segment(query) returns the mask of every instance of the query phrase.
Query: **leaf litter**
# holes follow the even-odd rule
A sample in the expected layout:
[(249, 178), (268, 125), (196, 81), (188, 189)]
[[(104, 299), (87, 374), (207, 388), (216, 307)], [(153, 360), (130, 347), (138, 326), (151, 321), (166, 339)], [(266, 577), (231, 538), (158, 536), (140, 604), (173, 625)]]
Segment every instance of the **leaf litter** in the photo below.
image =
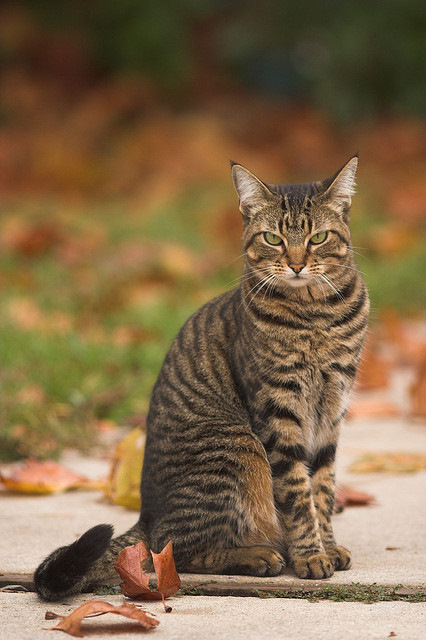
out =
[(165, 599), (177, 592), (181, 584), (180, 578), (176, 571), (172, 548), (172, 544), (170, 540), (165, 548), (158, 554), (151, 551), (152, 560), (157, 579), (157, 585), (155, 590), (150, 589), (150, 582), (151, 574), (147, 573), (142, 564), (150, 557), (143, 541), (122, 550), (114, 566), (123, 581), (120, 585), (123, 594), (132, 599), (153, 600), (162, 600), (167, 613), (172, 609), (165, 604)]
[[(152, 560), (157, 580), (156, 590), (151, 589), (150, 584), (151, 574), (146, 572), (141, 564), (150, 557), (143, 541), (122, 550), (114, 566), (123, 581), (120, 586), (123, 594), (127, 597), (138, 600), (162, 600), (166, 613), (172, 612), (172, 607), (165, 605), (165, 599), (177, 592), (181, 584), (180, 578), (176, 571), (172, 548), (171, 540), (162, 551), (158, 554), (151, 551)], [(82, 637), (81, 624), (84, 618), (99, 616), (108, 613), (118, 614), (136, 620), (143, 628), (148, 630), (156, 626), (160, 623), (152, 613), (143, 611), (140, 605), (125, 602), (118, 606), (99, 600), (91, 600), (84, 603), (67, 616), (63, 616), (50, 611), (46, 612), (45, 619), (63, 618), (52, 630), (61, 630), (75, 637)]]
[(159, 621), (155, 618), (153, 614), (142, 610), (139, 605), (128, 603), (124, 603), (118, 606), (99, 600), (91, 600), (84, 603), (67, 616), (63, 616), (53, 612), (47, 611), (45, 615), (45, 619), (50, 619), (63, 618), (56, 626), (48, 630), (61, 630), (75, 637), (84, 637), (81, 628), (81, 624), (84, 618), (99, 616), (108, 613), (118, 614), (131, 619), (135, 619), (144, 629), (150, 629), (158, 625)]
[(31, 459), (27, 459), (22, 463), (14, 467), (7, 473), (0, 473), (0, 482), (9, 490), (21, 493), (30, 494), (49, 494), (56, 493), (72, 489), (100, 489), (104, 483), (97, 481), (92, 481), (82, 475), (78, 474), (58, 463), (53, 461), (38, 461)]

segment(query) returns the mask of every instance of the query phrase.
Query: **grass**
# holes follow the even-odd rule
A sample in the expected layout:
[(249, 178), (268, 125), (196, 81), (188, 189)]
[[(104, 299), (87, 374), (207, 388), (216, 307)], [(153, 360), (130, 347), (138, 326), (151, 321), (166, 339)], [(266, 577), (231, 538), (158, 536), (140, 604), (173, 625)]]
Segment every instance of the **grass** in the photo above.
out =
[[(99, 422), (107, 420), (122, 426), (146, 413), (151, 389), (163, 358), (173, 338), (186, 318), (205, 301), (235, 285), (239, 275), (239, 231), (234, 219), (222, 215), (230, 208), (223, 186), (200, 185), (170, 203), (140, 214), (119, 203), (69, 209), (42, 202), (34, 204), (20, 203), (4, 214), (3, 289), (1, 349), (3, 358), (3, 408), (0, 441), (1, 458), (7, 461), (30, 456), (40, 458), (57, 457), (65, 447), (76, 447), (86, 452), (95, 442)], [(419, 241), (407, 252), (390, 259), (378, 253), (363, 251), (358, 263), (366, 275), (375, 311), (391, 306), (403, 311), (420, 309), (422, 304), (421, 277), (424, 259)], [(357, 216), (354, 244), (367, 246), (379, 218)]]
[(218, 590), (210, 584), (204, 586), (180, 588), (179, 595), (212, 595), (257, 597), (267, 599), (271, 598), (304, 599), (314, 602), (328, 600), (336, 602), (358, 602), (369, 604), (386, 601), (425, 602), (426, 596), (424, 589), (404, 589), (403, 585), (389, 586), (379, 585), (375, 583), (369, 584), (352, 583), (348, 585), (331, 585), (315, 589), (276, 589), (272, 590), (256, 589), (245, 589), (243, 584), (239, 589), (232, 587)]

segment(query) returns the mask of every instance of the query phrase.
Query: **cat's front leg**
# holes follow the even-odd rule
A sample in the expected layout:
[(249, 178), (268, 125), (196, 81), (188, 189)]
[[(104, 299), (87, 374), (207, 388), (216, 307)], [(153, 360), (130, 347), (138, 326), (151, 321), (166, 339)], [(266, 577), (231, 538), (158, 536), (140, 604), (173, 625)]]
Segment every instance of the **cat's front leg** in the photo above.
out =
[(336, 443), (332, 442), (320, 449), (314, 459), (311, 465), (312, 483), (312, 488), (322, 543), (327, 554), (333, 564), (335, 570), (345, 570), (349, 568), (351, 564), (351, 553), (344, 547), (336, 544), (332, 527), (331, 519), (333, 511), (335, 490), (335, 474), (334, 470), (335, 462)]
[(334, 571), (334, 564), (325, 551), (321, 536), (310, 480), (305, 460), (305, 453), (302, 445), (296, 444), (291, 445), (277, 442), (270, 457), (273, 480), (275, 502), (283, 525), (289, 557), (297, 577), (317, 579), (330, 577)]

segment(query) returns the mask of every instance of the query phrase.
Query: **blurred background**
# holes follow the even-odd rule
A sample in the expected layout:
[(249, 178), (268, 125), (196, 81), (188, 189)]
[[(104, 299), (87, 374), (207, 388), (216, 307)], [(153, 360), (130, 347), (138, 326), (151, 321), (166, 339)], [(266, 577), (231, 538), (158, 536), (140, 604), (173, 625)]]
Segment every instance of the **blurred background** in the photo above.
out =
[[(184, 320), (206, 300), (238, 284), (241, 223), (229, 170), (229, 159), (242, 163), (267, 182), (304, 182), (329, 176), (359, 150), (358, 193), (353, 203), (352, 224), (357, 261), (368, 283), (372, 300), (371, 333), (357, 388), (370, 393), (369, 404), (354, 406), (354, 414), (421, 416), (426, 414), (424, 295), (425, 267), (422, 228), (426, 206), (425, 177), (425, 12), (422, 0), (389, 0), (385, 3), (301, 0), (281, 1), (166, 0), (39, 1), (3, 2), (0, 12), (0, 37), (2, 45), (2, 137), (3, 387), (3, 405), (0, 456), (6, 461), (31, 456), (46, 458), (58, 456), (66, 446), (87, 449), (107, 430), (142, 424), (154, 380), (169, 344)], [(388, 396), (396, 377), (404, 382), (404, 399)]]

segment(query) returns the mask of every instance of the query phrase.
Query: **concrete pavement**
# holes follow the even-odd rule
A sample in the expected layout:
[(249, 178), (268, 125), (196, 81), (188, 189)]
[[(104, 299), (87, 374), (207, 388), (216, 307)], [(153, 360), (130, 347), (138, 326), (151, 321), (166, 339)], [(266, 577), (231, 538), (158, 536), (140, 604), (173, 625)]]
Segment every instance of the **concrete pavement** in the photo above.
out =
[[(349, 422), (343, 431), (337, 467), (338, 482), (374, 494), (377, 505), (349, 508), (333, 518), (337, 540), (353, 552), (353, 568), (346, 572), (337, 572), (331, 579), (315, 582), (297, 580), (290, 571), (275, 578), (260, 579), (223, 576), (183, 576), (183, 583), (227, 594), (260, 589), (271, 595), (274, 590), (294, 591), (307, 587), (333, 587), (350, 584), (403, 586), (414, 590), (425, 589), (425, 506), (426, 472), (395, 475), (379, 474), (353, 474), (348, 472), (348, 465), (364, 452), (418, 452), (426, 450), (426, 430), (424, 425), (393, 418), (384, 420), (358, 420)], [(166, 615), (158, 603), (147, 603), (146, 609), (157, 613), (161, 624), (151, 632), (159, 638), (180, 639), (259, 638), (363, 640), (392, 637), (392, 631), (398, 639), (417, 640), (426, 638), (426, 628), (424, 624), (425, 604), (396, 601), (372, 604), (271, 598), (180, 596), (170, 600), (174, 612)], [(0, 574), (3, 582), (13, 575), (13, 581), (28, 585), (31, 573), (46, 554), (58, 546), (69, 543), (91, 526), (103, 522), (113, 523), (118, 534), (135, 522), (137, 514), (105, 503), (98, 492), (70, 492), (54, 496), (21, 496), (0, 493)], [(0, 639), (15, 640), (47, 637), (44, 629), (55, 625), (53, 621), (43, 621), (44, 612), (48, 609), (66, 614), (92, 595), (69, 598), (65, 604), (40, 603), (33, 593), (4, 593), (0, 594), (2, 616)], [(121, 637), (133, 637), (144, 630), (131, 631), (128, 619), (109, 615), (83, 623), (94, 627), (88, 635), (92, 638), (104, 638), (108, 634), (101, 632), (105, 623), (116, 625), (114, 635)], [(95, 478), (105, 475), (109, 462), (68, 454), (62, 462), (78, 471)], [(108, 596), (101, 599), (117, 604), (122, 601), (122, 596)]]

